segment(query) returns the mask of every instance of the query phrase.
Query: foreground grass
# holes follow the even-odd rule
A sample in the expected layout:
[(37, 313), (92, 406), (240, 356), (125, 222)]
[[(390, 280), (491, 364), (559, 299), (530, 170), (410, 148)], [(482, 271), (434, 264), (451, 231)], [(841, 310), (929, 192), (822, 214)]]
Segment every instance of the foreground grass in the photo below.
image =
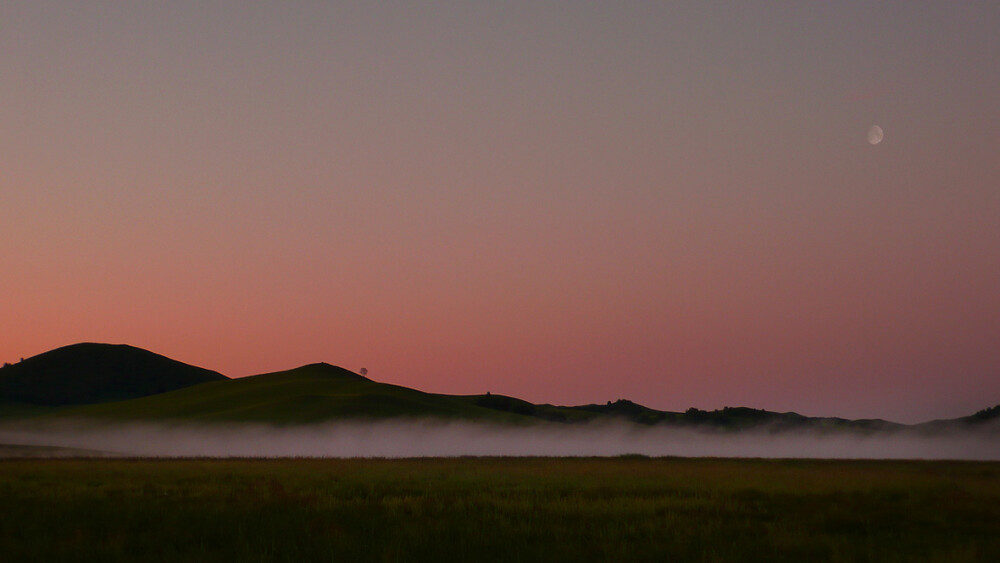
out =
[(350, 460), (0, 460), (0, 557), (5, 561), (594, 561), (1000, 561), (1000, 464), (963, 462), (797, 461), (684, 459), (533, 459), (483, 458), (471, 459)]

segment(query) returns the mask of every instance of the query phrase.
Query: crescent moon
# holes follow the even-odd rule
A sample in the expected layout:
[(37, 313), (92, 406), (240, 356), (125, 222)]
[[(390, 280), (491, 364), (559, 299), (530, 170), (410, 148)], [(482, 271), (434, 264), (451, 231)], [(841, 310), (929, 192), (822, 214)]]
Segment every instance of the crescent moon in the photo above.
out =
[(884, 132), (881, 127), (877, 125), (873, 125), (868, 131), (867, 136), (868, 142), (872, 145), (877, 145), (883, 140), (884, 136)]

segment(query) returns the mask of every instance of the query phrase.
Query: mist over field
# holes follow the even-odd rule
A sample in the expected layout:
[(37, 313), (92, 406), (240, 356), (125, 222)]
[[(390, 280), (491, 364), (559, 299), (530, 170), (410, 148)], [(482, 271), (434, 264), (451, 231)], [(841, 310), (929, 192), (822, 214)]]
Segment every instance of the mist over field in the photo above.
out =
[(464, 423), (448, 423), (426, 420), (384, 422), (344, 422), (305, 426), (158, 424), (141, 423), (111, 424), (88, 421), (10, 422), (0, 425), (0, 444), (88, 450), (126, 456), (151, 457), (387, 457), (522, 456), (614, 456), (630, 454), (653, 456), (798, 458), (1000, 460), (1000, 434), (996, 426), (973, 431), (969, 429), (922, 434), (912, 430), (865, 435), (845, 432), (783, 431), (752, 430), (733, 433), (705, 430), (650, 427), (614, 423), (567, 426), (546, 425), (520, 428)]

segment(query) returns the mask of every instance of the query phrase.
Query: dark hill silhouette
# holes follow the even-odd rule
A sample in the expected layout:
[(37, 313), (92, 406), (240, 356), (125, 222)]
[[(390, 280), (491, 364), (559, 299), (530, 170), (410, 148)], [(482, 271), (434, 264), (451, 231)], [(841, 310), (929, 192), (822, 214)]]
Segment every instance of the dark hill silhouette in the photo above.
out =
[(708, 411), (692, 408), (684, 412), (659, 411), (628, 400), (577, 406), (535, 404), (513, 397), (495, 394), (461, 396), (429, 393), (371, 380), (362, 375), (325, 363), (314, 363), (290, 370), (234, 379), (127, 345), (78, 344), (51, 351), (0, 369), (0, 419), (35, 418), (104, 418), (122, 420), (221, 421), (279, 424), (301, 424), (344, 419), (433, 418), (451, 421), (467, 420), (522, 425), (544, 422), (573, 424), (605, 420), (651, 425), (666, 425), (720, 431), (763, 429), (770, 431), (803, 430), (818, 431), (897, 432), (909, 429), (929, 434), (964, 428), (1000, 432), (1000, 405), (961, 418), (908, 425), (878, 419), (855, 420), (833, 417), (810, 417), (791, 412), (782, 413), (744, 407), (729, 407)]
[(947, 419), (930, 421), (916, 425), (919, 430), (930, 433), (944, 431), (952, 431), (958, 429), (989, 429), (1000, 432), (1000, 405), (995, 406), (983, 409), (971, 415), (955, 419)]
[(52, 350), (0, 369), (0, 402), (53, 406), (80, 405), (132, 399), (179, 389), (201, 383), (228, 379), (223, 374), (190, 365), (133, 346), (89, 343), (80, 343)]
[(971, 416), (963, 418), (962, 420), (968, 423), (975, 424), (982, 424), (991, 421), (1000, 420), (1000, 405), (999, 405), (981, 410)]
[(320, 362), (302, 366), (294, 370), (290, 370), (284, 373), (303, 371), (307, 371), (315, 377), (344, 378), (349, 380), (364, 381), (370, 381), (369, 379), (361, 375), (341, 367), (332, 365), (325, 362)]

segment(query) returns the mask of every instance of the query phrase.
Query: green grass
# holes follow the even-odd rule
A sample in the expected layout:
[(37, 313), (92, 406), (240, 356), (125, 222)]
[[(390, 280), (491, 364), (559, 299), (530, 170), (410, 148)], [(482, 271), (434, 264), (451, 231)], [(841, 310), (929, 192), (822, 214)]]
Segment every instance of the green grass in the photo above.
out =
[(536, 459), (487, 458), (387, 460), (0, 460), (0, 553), (5, 561), (754, 561), (1000, 561), (1000, 464), (965, 462), (798, 461), (626, 458)]
[(326, 364), (315, 364), (293, 370), (231, 380), (206, 383), (174, 391), (126, 401), (89, 405), (48, 411), (48, 416), (55, 418), (77, 417), (122, 420), (209, 422), (224, 421), (281, 424), (305, 424), (337, 419), (382, 419), (398, 417), (420, 417), (508, 423), (527, 423), (536, 420), (529, 417), (477, 406), (475, 396), (454, 396), (426, 393), (404, 387), (374, 382)]
[(0, 401), (0, 421), (9, 420), (21, 420), (28, 419), (53, 413), (58, 410), (52, 407), (17, 403), (5, 402)]

